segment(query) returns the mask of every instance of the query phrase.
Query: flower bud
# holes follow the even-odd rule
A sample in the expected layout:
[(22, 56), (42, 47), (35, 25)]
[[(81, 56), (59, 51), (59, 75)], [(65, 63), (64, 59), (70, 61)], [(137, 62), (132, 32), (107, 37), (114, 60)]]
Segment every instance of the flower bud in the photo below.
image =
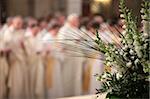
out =
[(132, 56), (133, 55), (135, 54), (133, 50), (131, 48), (129, 52)]
[(118, 51), (115, 51), (115, 54), (118, 54)]
[(137, 65), (140, 61), (141, 60), (137, 59), (134, 61), (135, 65)]
[(125, 29), (126, 27), (126, 25), (123, 25), (122, 28)]
[(122, 14), (119, 15), (121, 16), (119, 17), (124, 18), (124, 15)]
[(144, 9), (141, 9), (140, 12), (143, 13), (144, 13)]
[(112, 64), (109, 62), (107, 62), (106, 65), (109, 66)]
[(135, 58), (135, 56), (131, 56), (131, 59), (134, 60)]
[(129, 62), (125, 65), (130, 68), (132, 66), (132, 62)]

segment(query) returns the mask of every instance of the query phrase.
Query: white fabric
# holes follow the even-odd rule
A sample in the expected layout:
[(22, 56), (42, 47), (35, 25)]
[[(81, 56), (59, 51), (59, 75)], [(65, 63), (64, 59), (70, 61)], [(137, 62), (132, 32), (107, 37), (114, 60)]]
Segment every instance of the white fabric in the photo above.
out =
[(21, 44), (23, 37), (23, 31), (21, 30), (16, 30), (12, 27), (9, 27), (4, 33), (3, 37), (4, 49), (10, 49), (11, 51), (9, 55), (9, 65), (10, 63), (9, 68), (10, 66), (9, 71), (8, 80), (9, 94), (9, 98), (14, 99), (19, 99), (23, 96), (26, 96), (28, 92), (26, 89), (27, 88), (26, 84), (27, 86), (26, 80), (27, 82), (26, 76), (25, 59), (24, 52), (21, 46)]
[(56, 37), (52, 36), (50, 33), (46, 33), (42, 40), (45, 46), (43, 46), (48, 48), (46, 49), (50, 51), (49, 57), (52, 57), (54, 60), (54, 64), (53, 68), (52, 72), (53, 70), (52, 84), (52, 88), (48, 89), (48, 98), (53, 99), (60, 97), (64, 96), (63, 95), (62, 84), (62, 80), (61, 67), (61, 63), (59, 55), (62, 54), (57, 51), (58, 50), (56, 44)]
[(102, 40), (106, 43), (112, 43), (113, 41), (111, 34), (109, 31), (103, 31), (105, 32), (100, 32), (100, 34), (99, 35)]
[(91, 76), (90, 79), (91, 77), (90, 84), (90, 88), (89, 93), (91, 94), (95, 94), (96, 92), (96, 88), (100, 88), (101, 84), (101, 82), (100, 81), (96, 81), (96, 77), (93, 75), (97, 74), (101, 75), (102, 74), (104, 70), (104, 66), (103, 61), (98, 60), (96, 59), (91, 60), (94, 62), (92, 68), (91, 72)]
[[(100, 88), (101, 82), (100, 81), (96, 81), (96, 77), (93, 75), (97, 74), (101, 75), (103, 73), (104, 69), (104, 65), (102, 60), (99, 59), (103, 58), (103, 55), (99, 53), (96, 53), (96, 51), (92, 53), (93, 57), (89, 59), (87, 59), (87, 65), (91, 64), (92, 65), (91, 68), (90, 77), (90, 81), (88, 82), (90, 82), (88, 94), (95, 94), (96, 92), (96, 88)], [(86, 35), (89, 35), (91, 37), (86, 39), (89, 39), (89, 41), (93, 40), (91, 39), (95, 40), (96, 39), (96, 35), (95, 35), (92, 33), (88, 31), (85, 33), (89, 33)], [(93, 42), (90, 42), (90, 43), (91, 46), (95, 46), (97, 45)], [(85, 53), (88, 54), (90, 53)], [(97, 59), (94, 59), (95, 58)]]
[[(64, 96), (68, 96), (81, 95), (82, 93), (82, 72), (83, 58), (74, 57), (70, 56), (67, 56), (65, 52), (65, 50), (66, 52), (65, 47), (62, 52), (63, 56), (64, 60), (63, 58), (62, 69), (61, 68), (62, 72), (62, 80), (63, 80), (62, 82), (63, 86)], [(73, 45), (71, 46), (76, 45), (75, 42), (69, 41), (75, 39), (80, 39), (80, 32), (77, 28), (73, 28), (71, 27), (67, 24), (68, 25), (63, 26), (60, 30), (58, 34), (58, 39), (60, 40), (64, 40), (64, 42), (62, 43)]]
[(39, 53), (38, 45), (39, 47), (41, 44), (36, 37), (35, 37), (31, 35), (32, 36), (27, 37), (25, 40), (24, 45), (25, 43), (27, 57), (26, 60), (28, 64), (26, 68), (28, 68), (28, 71), (27, 71), (29, 78), (29, 95), (31, 99), (33, 98), (34, 99), (34, 98), (39, 99), (43, 99), (45, 94), (44, 81), (44, 66), (41, 55), (37, 53)]

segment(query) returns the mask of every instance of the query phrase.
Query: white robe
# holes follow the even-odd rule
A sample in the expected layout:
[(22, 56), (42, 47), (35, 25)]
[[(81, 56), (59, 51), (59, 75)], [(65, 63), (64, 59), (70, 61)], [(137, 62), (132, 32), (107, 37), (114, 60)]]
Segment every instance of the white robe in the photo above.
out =
[(25, 39), (25, 45), (27, 56), (27, 61), (28, 65), (27, 63), (28, 72), (27, 70), (29, 78), (28, 80), (29, 82), (29, 95), (30, 99), (43, 99), (45, 96), (44, 77), (44, 66), (41, 55), (39, 53), (38, 55), (39, 48), (38, 50), (38, 45), (40, 45), (40, 43), (36, 37), (31, 36), (27, 37)]
[[(62, 72), (62, 80), (64, 96), (68, 96), (81, 95), (82, 93), (82, 74), (83, 58), (81, 57), (74, 57), (74, 55), (69, 55), (69, 56), (65, 53), (68, 51), (64, 49), (66, 48), (67, 50), (67, 46), (65, 47), (64, 45), (64, 48), (62, 50), (63, 57), (62, 70), (61, 68)], [(76, 44), (76, 43), (68, 40), (80, 39), (80, 31), (76, 28), (74, 28), (70, 27), (67, 23), (65, 26), (61, 28), (58, 34), (58, 38), (59, 40), (63, 40), (63, 43), (70, 44), (68, 45), (75, 46)], [(63, 48), (63, 45), (62, 46)]]
[(22, 97), (27, 95), (28, 91), (26, 90), (27, 86), (26, 80), (27, 82), (26, 75), (26, 64), (24, 60), (25, 60), (24, 51), (21, 47), (21, 41), (23, 37), (23, 31), (19, 30), (16, 30), (12, 27), (11, 27), (4, 32), (4, 36), (3, 38), (4, 42), (4, 46), (3, 47), (7, 49), (10, 49), (11, 51), (9, 55), (9, 65), (10, 63), (9, 68), (10, 66), (9, 70), (8, 81), (9, 94), (9, 98), (12, 99), (20, 99)]
[[(60, 57), (59, 57), (61, 53), (58, 50), (56, 43), (56, 37), (54, 37), (51, 35), (49, 34), (51, 33), (47, 33), (47, 35), (46, 33), (42, 40), (43, 41), (44, 49), (49, 50), (50, 53), (46, 55), (48, 64), (47, 63), (46, 70), (47, 73), (46, 74), (47, 85), (47, 89), (48, 99), (54, 99), (60, 97), (64, 96), (63, 95), (62, 84), (61, 67), (61, 61)], [(52, 63), (49, 63), (50, 62)], [(49, 67), (50, 66), (52, 67)], [(49, 83), (51, 84), (48, 84)]]
[[(86, 58), (84, 69), (84, 74), (83, 72), (84, 78), (82, 79), (86, 80), (82, 83), (84, 84), (83, 87), (84, 94), (95, 94), (96, 92), (96, 88), (100, 88), (101, 81), (100, 83), (100, 81), (96, 81), (96, 77), (93, 75), (98, 74), (99, 74), (99, 75), (103, 73), (104, 69), (104, 65), (102, 60), (99, 59), (103, 58), (102, 52), (101, 54), (99, 51), (99, 53), (96, 51), (91, 49), (92, 50), (90, 50), (84, 54), (89, 56), (87, 57), (92, 57), (90, 58)], [(90, 44), (90, 46), (96, 47), (97, 45), (93, 40), (97, 39), (96, 38), (96, 37), (97, 36), (92, 33), (88, 31), (85, 31), (85, 33), (87, 33), (84, 38), (85, 38), (89, 41), (87, 42), (86, 40), (86, 43)], [(91, 37), (88, 37), (89, 36)]]
[(8, 72), (9, 69), (8, 64), (6, 58), (6, 56), (2, 55), (4, 56), (0, 56), (0, 99), (5, 99), (6, 98), (8, 94), (7, 93), (8, 89), (7, 91), (8, 86), (7, 86)]
[[(96, 89), (102, 88), (101, 87), (101, 82), (100, 81), (96, 81), (96, 77), (93, 75), (97, 74), (101, 75), (104, 71), (105, 67), (104, 66), (104, 61), (103, 60), (99, 60), (93, 59), (93, 65), (91, 70), (91, 74), (90, 87), (89, 93), (91, 94), (95, 94), (96, 93)], [(102, 31), (104, 32), (99, 32), (99, 35), (103, 42), (108, 43), (114, 43), (113, 40), (113, 34), (112, 34), (108, 31)], [(98, 57), (105, 57), (102, 55), (100, 56), (99, 54)]]
[(101, 75), (102, 74), (104, 70), (104, 66), (103, 61), (95, 59), (91, 59), (91, 61), (93, 61), (91, 72), (91, 76), (90, 79), (91, 77), (90, 82), (90, 88), (89, 93), (91, 94), (95, 94), (96, 93), (96, 89), (99, 89), (101, 86), (101, 82), (100, 81), (96, 81), (96, 77), (94, 75), (98, 74)]

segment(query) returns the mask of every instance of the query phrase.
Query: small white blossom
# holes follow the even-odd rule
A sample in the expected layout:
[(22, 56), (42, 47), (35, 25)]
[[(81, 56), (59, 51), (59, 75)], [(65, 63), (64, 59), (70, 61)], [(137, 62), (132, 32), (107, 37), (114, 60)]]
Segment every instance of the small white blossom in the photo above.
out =
[(143, 54), (141, 51), (142, 47), (141, 49), (141, 46), (135, 46), (135, 50), (139, 58), (140, 58), (144, 55)]
[(106, 65), (109, 66), (112, 64), (109, 62), (107, 62)]
[(148, 37), (149, 35), (147, 33), (143, 33), (144, 37)]
[(133, 55), (135, 54), (133, 50), (131, 48), (129, 52), (132, 56)]
[(143, 13), (144, 13), (144, 9), (141, 9), (140, 12)]
[(128, 49), (128, 46), (126, 45), (121, 49), (126, 50)]
[(122, 28), (125, 29), (126, 27), (126, 25), (123, 25)]
[(131, 59), (134, 59), (135, 57), (136, 56), (131, 56)]
[(115, 51), (115, 54), (118, 54), (118, 51)]
[(124, 51), (122, 49), (120, 52), (120, 55), (123, 55), (124, 53)]
[(116, 76), (117, 79), (119, 79), (123, 76), (119, 73), (117, 73)]
[(141, 18), (144, 19), (146, 18), (146, 15), (142, 15)]
[(145, 44), (144, 45), (144, 49), (146, 49), (148, 45), (147, 43)]
[(121, 33), (125, 36), (126, 35), (126, 31), (124, 31)]
[(102, 76), (102, 78), (103, 80), (107, 78), (107, 74), (105, 72)]
[(130, 68), (132, 66), (132, 62), (129, 62), (125, 65)]
[(119, 17), (124, 18), (124, 15), (122, 14), (119, 15), (121, 16)]
[(136, 65), (140, 62), (139, 58), (138, 60), (137, 58), (134, 62)]

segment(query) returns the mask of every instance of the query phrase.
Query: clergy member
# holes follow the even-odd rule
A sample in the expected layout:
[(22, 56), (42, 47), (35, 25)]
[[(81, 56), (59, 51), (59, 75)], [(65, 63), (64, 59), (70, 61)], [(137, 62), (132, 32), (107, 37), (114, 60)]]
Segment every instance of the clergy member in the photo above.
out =
[(60, 56), (61, 58), (61, 54), (58, 50), (57, 45), (57, 34), (60, 27), (59, 23), (55, 20), (53, 20), (53, 22), (52, 20), (48, 26), (48, 33), (46, 33), (46, 34), (43, 38), (44, 50), (45, 54), (46, 72), (46, 84), (47, 94), (49, 99), (54, 99), (56, 98), (64, 96), (62, 94), (63, 91), (62, 89), (62, 85), (61, 68), (61, 61)]
[(26, 90), (27, 86), (26, 80), (27, 82), (26, 75), (26, 67), (25, 56), (24, 50), (22, 46), (23, 40), (24, 31), (22, 29), (23, 23), (23, 19), (19, 16), (17, 16), (13, 18), (12, 23), (4, 33), (3, 37), (4, 45), (4, 50), (11, 52), (9, 54), (8, 60), (9, 64), (8, 86), (9, 90), (9, 98), (12, 99), (18, 99), (22, 98), (22, 97), (27, 95), (28, 91)]
[[(81, 33), (78, 28), (79, 26), (79, 16), (76, 14), (73, 14), (69, 15), (66, 22), (62, 28), (60, 30), (58, 35), (58, 39), (61, 41), (63, 58), (62, 69), (62, 80), (64, 96), (68, 96), (81, 95), (82, 93), (82, 73), (83, 59), (79, 57), (74, 57), (73, 53), (75, 52), (75, 51), (69, 54), (71, 55), (68, 55), (68, 52), (71, 51), (71, 50), (69, 50), (71, 46), (74, 47), (76, 46), (76, 44), (80, 38), (80, 33)], [(78, 49), (73, 49), (73, 50), (77, 50)]]
[(45, 96), (44, 78), (44, 67), (41, 55), (41, 49), (39, 49), (39, 46), (41, 46), (41, 43), (38, 38), (37, 40), (37, 35), (39, 32), (39, 28), (38, 24), (34, 24), (34, 22), (28, 29), (28, 34), (29, 34), (31, 35), (26, 35), (24, 43), (26, 52), (27, 59), (26, 57), (28, 72), (27, 70), (28, 78), (29, 87), (28, 85), (29, 95), (27, 96), (31, 99), (43, 99)]

